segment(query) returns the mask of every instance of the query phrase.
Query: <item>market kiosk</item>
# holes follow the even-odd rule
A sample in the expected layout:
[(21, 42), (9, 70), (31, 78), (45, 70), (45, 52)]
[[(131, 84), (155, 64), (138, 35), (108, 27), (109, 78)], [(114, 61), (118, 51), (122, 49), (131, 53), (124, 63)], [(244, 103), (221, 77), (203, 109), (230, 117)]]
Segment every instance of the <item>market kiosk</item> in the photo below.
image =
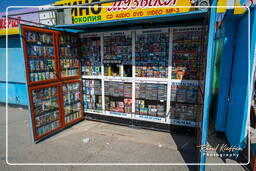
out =
[[(186, 11), (179, 12), (180, 8), (174, 8), (179, 11), (168, 14), (141, 17), (101, 21), (90, 22), (69, 24), (46, 28), (21, 25), (23, 46), (30, 105), (33, 140), (37, 142), (60, 130), (81, 120), (87, 115), (106, 116), (116, 118), (122, 118), (130, 120), (139, 120), (148, 122), (187, 127), (193, 127), (197, 129), (197, 140), (198, 144), (206, 143), (207, 127), (208, 121), (201, 122), (207, 118), (209, 110), (211, 76), (212, 64), (212, 48), (215, 20), (215, 9), (201, 9), (191, 8)], [(88, 21), (84, 18), (73, 16), (73, 22)], [(205, 154), (200, 156), (200, 162), (204, 162)], [(115, 11), (111, 14), (119, 13)]]

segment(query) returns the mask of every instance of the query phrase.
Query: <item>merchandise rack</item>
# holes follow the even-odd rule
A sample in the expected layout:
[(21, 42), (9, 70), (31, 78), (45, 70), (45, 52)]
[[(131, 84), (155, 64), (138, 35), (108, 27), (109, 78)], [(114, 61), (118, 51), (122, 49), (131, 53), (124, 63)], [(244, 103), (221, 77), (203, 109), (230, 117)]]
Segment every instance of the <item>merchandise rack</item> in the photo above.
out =
[[(159, 123), (176, 125), (190, 127), (198, 127), (201, 125), (195, 120), (191, 121), (187, 120), (173, 118), (173, 113), (171, 113), (171, 97), (172, 93), (171, 90), (171, 86), (176, 85), (180, 85), (195, 86), (199, 87), (199, 84), (203, 85), (204, 83), (198, 80), (193, 80), (173, 79), (172, 77), (173, 69), (172, 65), (173, 47), (173, 30), (184, 29), (188, 28), (193, 30), (194, 29), (200, 30), (202, 27), (200, 24), (199, 26), (179, 27), (151, 29), (138, 30), (124, 31), (118, 31), (118, 33), (123, 32), (123, 34), (129, 33), (132, 37), (132, 77), (127, 77), (117, 76), (108, 76), (104, 75), (104, 61), (103, 63), (104, 55), (104, 37), (105, 33), (91, 33), (81, 34), (80, 37), (99, 37), (101, 44), (100, 43), (101, 59), (101, 75), (93, 76), (95, 75), (82, 75), (82, 80), (89, 80), (96, 79), (101, 80), (102, 88), (102, 110), (89, 110), (84, 107), (84, 112), (94, 114), (111, 116), (130, 119), (140, 120), (152, 122), (157, 122)], [(136, 77), (135, 68), (136, 66), (135, 61), (136, 49), (135, 51), (136, 45), (136, 36), (138, 32), (140, 33), (144, 31), (155, 31), (157, 30), (163, 32), (167, 32), (169, 37), (168, 62), (168, 77), (164, 78), (144, 77)], [(156, 84), (163, 84), (167, 85), (167, 89), (166, 112), (165, 117), (159, 117), (147, 115), (140, 115), (136, 114), (135, 109), (135, 95), (136, 91), (134, 85), (139, 83)], [(130, 113), (115, 112), (111, 111), (105, 109), (105, 101), (104, 92), (105, 94), (104, 85), (105, 81), (122, 82), (132, 82), (132, 112)], [(123, 73), (123, 68), (121, 65), (121, 73)], [(203, 46), (201, 43), (200, 45), (202, 48)], [(111, 32), (106, 34), (109, 35)], [(199, 35), (199, 37), (203, 35)], [(200, 73), (200, 69), (198, 72)]]
[[(78, 35), (76, 34), (48, 29), (45, 29), (32, 26), (22, 25), (21, 28), (23, 48), (24, 48), (24, 58), (26, 69), (26, 74), (30, 107), (31, 113), (31, 118), (34, 141), (39, 141), (42, 139), (83, 119), (84, 115), (82, 101), (82, 88), (80, 70), (80, 57), (78, 49), (79, 43)], [(75, 66), (76, 74), (71, 76), (65, 76), (61, 75), (62, 67), (64, 66), (69, 69)], [(76, 91), (63, 92), (63, 86), (77, 83), (79, 86)], [(63, 57), (59, 48), (66, 48), (65, 52), (68, 52), (64, 58), (69, 58), (64, 61), (64, 65), (61, 65)], [(53, 96), (51, 93), (53, 86), (56, 92)], [(61, 44), (62, 40), (67, 40), (67, 44)], [(65, 34), (66, 39), (61, 39), (59, 38)], [(68, 107), (64, 104), (68, 100), (69, 102)], [(74, 46), (77, 50), (73, 54)], [(68, 114), (66, 108), (70, 109)], [(54, 72), (54, 77), (52, 76), (52, 72)], [(77, 108), (74, 107), (76, 103)], [(71, 100), (77, 100), (72, 102)]]

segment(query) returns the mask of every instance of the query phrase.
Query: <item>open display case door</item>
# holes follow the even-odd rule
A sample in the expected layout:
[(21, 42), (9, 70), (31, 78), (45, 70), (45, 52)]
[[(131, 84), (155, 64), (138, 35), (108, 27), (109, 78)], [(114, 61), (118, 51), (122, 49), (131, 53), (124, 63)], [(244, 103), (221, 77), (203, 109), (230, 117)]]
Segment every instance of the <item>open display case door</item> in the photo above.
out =
[(29, 97), (33, 136), (33, 141), (39, 141), (57, 131), (64, 128), (69, 125), (83, 119), (82, 92), (82, 83), (80, 77), (80, 57), (78, 48), (79, 40), (77, 34), (69, 33), (31, 26), (21, 25), (24, 52), (27, 80), (29, 93)]
[(34, 141), (36, 141), (43, 137), (44, 137), (58, 130), (62, 127), (61, 108), (60, 100), (59, 96), (60, 90), (60, 83), (51, 83), (51, 84), (36, 86), (29, 88), (29, 93), (30, 105), (32, 124), (33, 129)]
[(83, 114), (82, 95), (82, 83), (80, 79), (76, 80), (71, 80), (63, 82), (62, 81), (61, 88), (61, 100), (63, 107), (62, 106), (63, 112), (63, 116), (64, 120), (63, 121), (64, 126), (66, 126), (83, 119), (84, 115)]
[(73, 34), (65, 32), (58, 32), (56, 38), (57, 50), (57, 54), (59, 61), (60, 77), (62, 80), (71, 79), (75, 79), (80, 78), (81, 74), (80, 73), (80, 56), (79, 51), (80, 47), (79, 38), (77, 34)]
[(56, 81), (59, 77), (58, 73), (58, 69), (56, 51), (56, 45), (55, 41), (56, 31), (51, 30), (28, 26), (22, 26), (22, 38), (24, 50), (24, 55), (26, 68), (27, 78), (28, 85), (33, 85), (47, 83)]

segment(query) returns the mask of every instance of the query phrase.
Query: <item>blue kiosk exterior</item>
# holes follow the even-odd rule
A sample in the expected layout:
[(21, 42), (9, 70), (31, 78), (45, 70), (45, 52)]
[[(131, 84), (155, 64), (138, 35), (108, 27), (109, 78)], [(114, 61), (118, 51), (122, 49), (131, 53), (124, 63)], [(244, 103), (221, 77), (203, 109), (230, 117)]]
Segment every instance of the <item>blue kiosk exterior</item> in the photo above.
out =
[[(216, 131), (224, 132), (231, 146), (235, 146), (243, 149), (246, 147), (248, 138), (248, 127), (250, 108), (253, 79), (253, 74), (255, 62), (254, 52), (255, 50), (256, 24), (256, 13), (255, 6), (251, 6), (249, 12), (246, 12), (242, 15), (234, 15), (232, 11), (228, 11), (225, 15), (220, 28), (217, 33), (217, 39), (223, 43), (221, 57), (220, 72), (219, 76), (220, 80), (216, 112), (215, 125)], [(247, 28), (249, 24), (251, 28)]]
[[(20, 35), (8, 35), (8, 67), (6, 68), (6, 36), (1, 36), (0, 39), (0, 72), (2, 73), (0, 76), (0, 88), (1, 92), (6, 92), (6, 83), (8, 83), (8, 102), (9, 104), (13, 104), (27, 106), (28, 104), (27, 90), (25, 72), (24, 60), (23, 55), (23, 51), (21, 43)], [(0, 100), (1, 104), (6, 102), (6, 98), (5, 93), (0, 93)], [(6, 69), (9, 69), (8, 70), (8, 80), (6, 77)]]

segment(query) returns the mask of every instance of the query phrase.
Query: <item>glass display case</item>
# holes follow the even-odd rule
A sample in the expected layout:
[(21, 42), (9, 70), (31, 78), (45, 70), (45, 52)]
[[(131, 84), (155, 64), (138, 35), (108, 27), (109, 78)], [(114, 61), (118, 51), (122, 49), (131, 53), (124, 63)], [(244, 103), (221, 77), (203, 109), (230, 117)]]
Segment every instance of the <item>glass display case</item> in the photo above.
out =
[(53, 33), (49, 32), (38, 32), (31, 30), (25, 30), (24, 32), (25, 38), (26, 50), (25, 52), (27, 57), (26, 60), (28, 73), (28, 83), (31, 84), (29, 83), (35, 84), (48, 81), (52, 81), (57, 79), (56, 62), (55, 52), (54, 47), (54, 37)]
[(82, 118), (83, 116), (81, 92), (82, 89), (80, 80), (71, 80), (73, 81), (68, 81), (62, 84), (62, 94), (63, 100), (64, 118), (64, 124), (75, 121), (78, 119)]
[(79, 78), (80, 76), (80, 64), (79, 45), (79, 40), (77, 36), (76, 35), (68, 34), (60, 34), (58, 37), (58, 48), (59, 52), (60, 68), (60, 74), (61, 78), (67, 79), (72, 78)]
[(31, 109), (33, 112), (33, 121), (35, 124), (34, 130), (36, 139), (59, 128), (61, 127), (61, 122), (60, 105), (58, 97), (59, 92), (58, 89), (59, 84), (50, 84), (52, 85), (44, 86), (37, 86), (30, 89), (29, 91), (31, 99)]

